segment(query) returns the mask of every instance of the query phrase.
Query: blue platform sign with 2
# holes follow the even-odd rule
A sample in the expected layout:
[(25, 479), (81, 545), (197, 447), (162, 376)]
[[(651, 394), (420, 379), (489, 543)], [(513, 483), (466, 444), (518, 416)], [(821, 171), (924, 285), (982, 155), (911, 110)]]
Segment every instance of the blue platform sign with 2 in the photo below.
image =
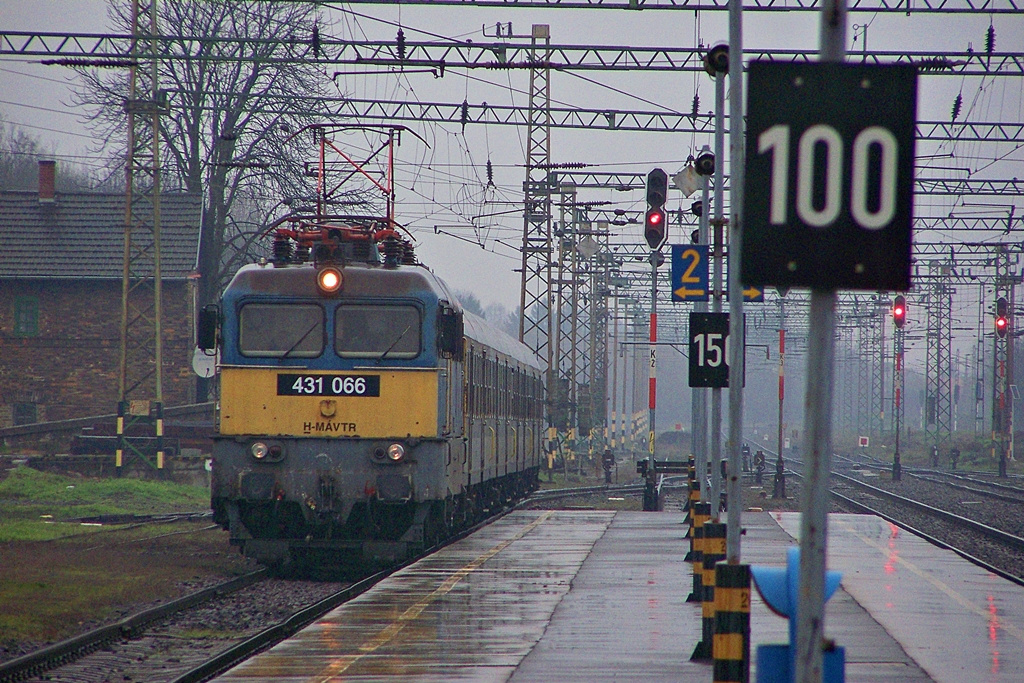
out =
[(709, 250), (708, 245), (672, 245), (671, 252), (672, 301), (678, 302), (701, 301), (709, 301)]

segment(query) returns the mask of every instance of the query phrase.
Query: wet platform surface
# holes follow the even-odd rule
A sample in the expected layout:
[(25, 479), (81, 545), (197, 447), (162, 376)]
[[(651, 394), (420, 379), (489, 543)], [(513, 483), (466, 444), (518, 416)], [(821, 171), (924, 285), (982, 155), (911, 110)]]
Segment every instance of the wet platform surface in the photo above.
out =
[[(296, 681), (712, 681), (711, 662), (691, 662), (689, 658), (701, 636), (701, 605), (685, 601), (692, 588), (691, 564), (683, 561), (687, 548), (681, 514), (596, 511), (519, 511), (399, 572), (281, 644), (225, 673), (218, 682)], [(852, 683), (955, 681), (1024, 681), (1024, 590), (873, 516), (829, 515), (829, 567), (843, 572), (843, 588), (827, 603), (826, 634), (847, 648), (846, 680)], [(780, 566), (799, 529), (799, 514), (744, 513), (743, 562)], [(787, 621), (769, 612), (754, 591), (751, 610), (752, 656), (757, 644), (787, 641)]]
[[(858, 602), (932, 679), (940, 683), (995, 683), (1024, 681), (1024, 588), (997, 576), (944, 549), (938, 547), (875, 516), (836, 514), (829, 515), (828, 540), (828, 567), (843, 572), (842, 590)], [(776, 516), (783, 529), (799, 537), (800, 516), (794, 512)], [(840, 644), (846, 645), (848, 658), (859, 650), (856, 633), (838, 637)], [(834, 616), (831, 608), (827, 613), (827, 630), (836, 631), (842, 626), (842, 616)], [(877, 680), (903, 680), (882, 677)]]

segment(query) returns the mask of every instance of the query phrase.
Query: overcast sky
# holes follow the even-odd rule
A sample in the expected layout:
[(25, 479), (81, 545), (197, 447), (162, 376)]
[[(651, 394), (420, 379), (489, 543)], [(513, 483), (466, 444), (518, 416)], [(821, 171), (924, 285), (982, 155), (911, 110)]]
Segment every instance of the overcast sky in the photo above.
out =
[[(521, 209), (525, 130), (504, 126), (442, 126), (412, 125), (431, 144), (429, 149), (407, 136), (398, 157), (419, 169), (406, 174), (398, 194), (399, 212), (421, 243), (419, 257), (460, 290), (474, 291), (485, 304), (497, 302), (511, 309), (519, 304), (520, 258), (515, 248), (522, 234)], [(511, 21), (516, 35), (528, 34), (531, 23), (549, 23), (553, 42), (582, 45), (690, 46), (720, 43), (728, 36), (726, 12), (509, 9), (487, 10), (453, 7), (396, 6), (351, 5), (351, 13), (329, 11), (322, 32), (340, 38), (393, 40), (400, 22), (408, 40), (440, 39), (429, 35), (485, 41), (481, 26)], [(0, 113), (53, 147), (60, 159), (94, 164), (96, 154), (79, 112), (68, 107), (70, 72), (6, 57), (0, 61)], [(864, 14), (849, 15), (851, 53), (867, 50), (983, 51), (990, 20), (996, 29), (996, 51), (1024, 52), (1024, 16)], [(552, 75), (552, 100), (566, 105), (689, 112), (696, 91), (704, 113), (714, 105), (714, 84), (707, 75), (587, 72), (574, 74), (558, 72)], [(449, 71), (442, 80), (427, 74), (345, 76), (336, 80), (339, 93), (368, 98), (526, 105), (528, 71), (475, 71), (468, 73)], [(645, 172), (659, 165), (671, 174), (681, 169), (688, 156), (712, 141), (710, 135), (553, 131), (552, 161), (596, 164), (596, 170)], [(955, 95), (963, 94), (963, 118), (976, 121), (1024, 121), (1023, 78), (921, 77), (920, 120), (948, 120)], [(0, 23), (5, 29), (84, 33), (107, 31), (105, 0), (0, 0)], [(969, 169), (978, 177), (1024, 177), (1024, 151), (1009, 145), (956, 144), (938, 150), (954, 159), (919, 158), (919, 176), (959, 178)], [(744, 18), (746, 48), (818, 49), (817, 12), (747, 13)], [(615, 202), (613, 206), (634, 211), (643, 208), (643, 193), (591, 192), (583, 199)], [(957, 199), (919, 199), (918, 213), (952, 211)], [(497, 190), (484, 189), (486, 160), (494, 164)], [(963, 302), (964, 325), (975, 324), (977, 303)], [(640, 228), (631, 225), (617, 240), (640, 242)], [(690, 205), (673, 191), (668, 207)], [(929, 239), (965, 240), (965, 235), (939, 235)], [(435, 228), (461, 237), (435, 234)], [(1014, 203), (1013, 197), (993, 203)]]

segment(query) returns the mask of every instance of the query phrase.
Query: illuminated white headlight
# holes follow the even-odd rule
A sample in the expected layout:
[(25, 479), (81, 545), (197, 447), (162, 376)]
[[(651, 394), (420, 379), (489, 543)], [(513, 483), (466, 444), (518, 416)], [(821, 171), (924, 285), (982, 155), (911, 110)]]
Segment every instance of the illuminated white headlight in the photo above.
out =
[(396, 462), (402, 460), (405, 454), (405, 448), (400, 444), (396, 443), (390, 445), (387, 450), (387, 455), (389, 459)]
[(260, 460), (265, 459), (269, 452), (269, 448), (265, 443), (259, 442), (252, 443), (250, 450), (252, 455), (255, 459)]
[(320, 270), (317, 275), (317, 284), (320, 290), (324, 294), (332, 294), (336, 293), (341, 289), (343, 282), (343, 276), (340, 270), (332, 266), (328, 266)]

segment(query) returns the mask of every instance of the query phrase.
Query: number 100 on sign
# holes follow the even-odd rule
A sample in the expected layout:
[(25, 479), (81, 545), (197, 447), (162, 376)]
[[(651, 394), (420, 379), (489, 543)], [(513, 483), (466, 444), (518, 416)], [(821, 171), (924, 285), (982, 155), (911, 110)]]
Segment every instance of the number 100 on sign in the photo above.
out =
[(839, 288), (904, 290), (909, 288), (916, 104), (916, 69), (910, 65), (796, 64), (752, 62), (749, 72), (749, 98), (744, 201), (745, 220), (742, 271), (743, 283), (835, 289)]

